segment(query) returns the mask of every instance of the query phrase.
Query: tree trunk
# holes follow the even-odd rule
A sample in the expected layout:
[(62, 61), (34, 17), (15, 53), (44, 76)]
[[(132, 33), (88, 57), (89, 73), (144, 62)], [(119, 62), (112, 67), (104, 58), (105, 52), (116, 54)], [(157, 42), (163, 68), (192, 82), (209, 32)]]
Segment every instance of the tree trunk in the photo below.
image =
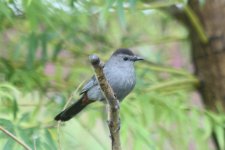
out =
[(190, 26), (190, 33), (192, 44), (192, 54), (194, 65), (196, 70), (196, 74), (202, 83), (200, 87), (200, 92), (203, 98), (203, 100), (206, 106), (207, 107), (216, 111), (219, 107), (225, 109), (225, 17), (225, 0), (206, 0), (204, 5), (200, 7), (199, 0), (191, 0), (190, 5), (192, 9), (198, 17), (202, 25), (206, 35), (209, 38), (207, 43), (202, 42), (197, 34), (196, 29)]
[[(196, 27), (193, 27), (193, 23), (192, 23), (185, 17), (184, 23), (186, 23), (190, 31), (190, 36), (192, 44), (192, 56), (197, 77), (200, 79), (201, 83), (199, 90), (204, 102), (205, 106), (210, 109), (216, 111), (219, 109), (225, 111), (225, 18), (224, 20), (225, 14), (225, 0), (206, 0), (204, 5), (200, 6), (199, 0), (190, 0), (189, 5), (194, 12), (197, 16), (203, 28), (207, 38), (208, 38), (208, 42), (203, 42), (200, 37), (197, 33)], [(219, 150), (219, 145), (217, 137), (213, 131), (212, 135), (216, 148)]]

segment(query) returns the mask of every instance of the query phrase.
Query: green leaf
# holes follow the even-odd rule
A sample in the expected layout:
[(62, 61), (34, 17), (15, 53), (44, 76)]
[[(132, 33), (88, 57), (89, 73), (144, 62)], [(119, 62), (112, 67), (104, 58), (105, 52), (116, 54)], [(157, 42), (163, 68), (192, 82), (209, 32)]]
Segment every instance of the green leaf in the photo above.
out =
[(52, 150), (56, 150), (57, 148), (57, 147), (53, 139), (51, 134), (48, 130), (47, 128), (45, 131), (45, 137), (46, 141), (45, 141), (49, 146), (49, 148), (50, 146)]
[(16, 99), (14, 97), (13, 101), (12, 110), (13, 114), (13, 118), (16, 119), (17, 113), (19, 109), (18, 110), (18, 105)]
[(21, 123), (21, 122), (25, 122), (29, 121), (30, 115), (30, 113), (28, 112), (24, 113), (23, 113), (18, 122)]
[(206, 138), (210, 137), (211, 133), (212, 135), (213, 126), (211, 121), (210, 123), (210, 118), (208, 117), (206, 117), (204, 122), (205, 126), (205, 127), (204, 131), (202, 135), (203, 135), (202, 138), (204, 139), (208, 139)]
[(7, 99), (12, 100), (13, 98), (13, 96), (9, 93), (5, 91), (0, 91), (0, 99)]
[(15, 94), (18, 94), (19, 91), (18, 91), (16, 87), (15, 87), (9, 83), (1, 83), (0, 85), (0, 89), (7, 90), (7, 91), (11, 91)]
[(33, 0), (28, 0), (27, 2), (27, 6), (31, 5), (32, 1)]
[(44, 64), (47, 60), (47, 48), (48, 38), (48, 34), (44, 33), (41, 35), (41, 45), (42, 49), (41, 54), (41, 60)]
[(62, 49), (63, 43), (61, 40), (60, 42), (58, 42), (55, 46), (55, 48), (52, 56), (52, 60), (55, 61), (56, 61), (58, 55)]
[(3, 150), (13, 150), (14, 144), (15, 146), (15, 141), (11, 139), (8, 139), (3, 148)]
[(35, 56), (38, 45), (38, 40), (39, 40), (34, 32), (32, 32), (29, 36), (28, 51), (28, 52), (26, 60), (26, 65), (28, 69), (32, 69), (34, 65)]
[(219, 146), (221, 150), (224, 150), (225, 148), (225, 132), (223, 131), (225, 131), (224, 127), (220, 126), (216, 126), (215, 129), (216, 138), (218, 141)]
[(129, 3), (132, 9), (134, 9), (136, 5), (136, 0), (129, 0)]
[(25, 129), (24, 129), (20, 127), (18, 127), (17, 132), (21, 138), (22, 140), (23, 138), (23, 140), (28, 146), (33, 147), (33, 140), (32, 135), (34, 131), (34, 129), (33, 128)]
[(126, 26), (126, 22), (124, 10), (123, 5), (123, 0), (118, 0), (117, 3), (117, 11), (119, 19), (119, 21), (123, 30), (125, 30)]
[(1, 126), (10, 132), (14, 134), (15, 134), (14, 126), (12, 122), (9, 120), (0, 118), (0, 126)]

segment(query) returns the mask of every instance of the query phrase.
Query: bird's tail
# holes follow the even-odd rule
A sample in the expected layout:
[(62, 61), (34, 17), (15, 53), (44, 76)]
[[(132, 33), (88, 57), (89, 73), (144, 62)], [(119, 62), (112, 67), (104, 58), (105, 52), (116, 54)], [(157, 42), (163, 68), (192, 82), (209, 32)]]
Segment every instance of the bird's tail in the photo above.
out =
[(67, 108), (63, 111), (58, 114), (54, 119), (57, 121), (61, 120), (62, 121), (67, 121), (71, 119), (71, 118), (77, 114), (82, 110), (89, 104), (94, 101), (90, 101), (86, 100), (85, 102), (85, 96), (82, 96), (79, 100)]

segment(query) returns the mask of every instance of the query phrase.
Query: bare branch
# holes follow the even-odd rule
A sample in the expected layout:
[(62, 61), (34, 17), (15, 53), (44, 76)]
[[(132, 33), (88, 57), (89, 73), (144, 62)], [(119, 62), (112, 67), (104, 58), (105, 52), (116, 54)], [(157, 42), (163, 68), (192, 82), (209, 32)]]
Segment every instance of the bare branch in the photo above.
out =
[(25, 150), (33, 150), (31, 148), (22, 141), (20, 140), (14, 135), (7, 130), (5, 129), (1, 126), (0, 127), (1, 132), (2, 131), (7, 135), (17, 142), (19, 144), (24, 147)]
[(91, 55), (89, 58), (92, 65), (94, 69), (96, 77), (101, 88), (101, 90), (103, 94), (104, 95), (108, 105), (107, 104), (108, 108), (107, 110), (108, 112), (108, 124), (111, 136), (112, 144), (112, 150), (121, 150), (120, 137), (119, 130), (120, 132), (120, 124), (119, 111), (120, 107), (119, 106), (119, 102), (117, 98), (116, 98), (112, 89), (105, 77), (103, 70), (104, 65), (100, 61), (99, 57), (95, 55)]

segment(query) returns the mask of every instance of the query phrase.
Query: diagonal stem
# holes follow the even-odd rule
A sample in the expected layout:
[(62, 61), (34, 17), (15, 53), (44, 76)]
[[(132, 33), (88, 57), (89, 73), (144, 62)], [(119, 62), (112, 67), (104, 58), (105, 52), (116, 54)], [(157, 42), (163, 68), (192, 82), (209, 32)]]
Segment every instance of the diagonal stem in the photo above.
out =
[(33, 150), (31, 148), (22, 141), (20, 140), (14, 135), (7, 130), (5, 129), (1, 126), (0, 125), (0, 130), (10, 137), (19, 144), (24, 147), (25, 150)]
[(105, 77), (103, 70), (104, 65), (100, 61), (99, 57), (95, 55), (91, 55), (89, 58), (92, 65), (94, 69), (95, 73), (95, 75), (101, 88), (102, 93), (105, 97), (107, 103), (108, 109), (107, 108), (108, 118), (108, 126), (110, 131), (110, 135), (112, 143), (112, 150), (121, 150), (120, 133), (120, 116), (119, 112), (120, 112), (119, 102), (117, 98), (115, 96), (113, 91), (106, 78)]

